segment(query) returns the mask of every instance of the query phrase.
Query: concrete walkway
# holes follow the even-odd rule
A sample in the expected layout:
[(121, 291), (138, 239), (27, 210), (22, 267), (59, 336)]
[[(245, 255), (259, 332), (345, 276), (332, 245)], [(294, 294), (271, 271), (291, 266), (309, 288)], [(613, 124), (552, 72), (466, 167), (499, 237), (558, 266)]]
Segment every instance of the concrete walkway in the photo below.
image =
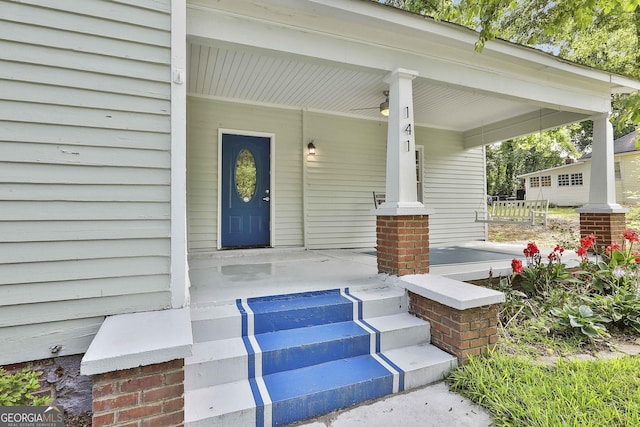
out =
[(450, 392), (447, 385), (441, 382), (418, 389), (395, 395), (376, 401), (349, 409), (331, 413), (318, 418), (293, 425), (303, 427), (449, 427), (485, 427), (493, 425), (489, 414), (483, 409), (458, 394)]

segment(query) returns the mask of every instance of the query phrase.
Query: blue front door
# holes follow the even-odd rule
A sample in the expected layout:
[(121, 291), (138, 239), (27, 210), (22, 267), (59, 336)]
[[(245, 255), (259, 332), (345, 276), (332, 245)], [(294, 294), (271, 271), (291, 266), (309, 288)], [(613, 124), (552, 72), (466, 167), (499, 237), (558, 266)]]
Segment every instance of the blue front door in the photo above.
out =
[(245, 136), (241, 135), (223, 134), (222, 141), (221, 243), (222, 248), (261, 247), (270, 246), (270, 139), (266, 137)]

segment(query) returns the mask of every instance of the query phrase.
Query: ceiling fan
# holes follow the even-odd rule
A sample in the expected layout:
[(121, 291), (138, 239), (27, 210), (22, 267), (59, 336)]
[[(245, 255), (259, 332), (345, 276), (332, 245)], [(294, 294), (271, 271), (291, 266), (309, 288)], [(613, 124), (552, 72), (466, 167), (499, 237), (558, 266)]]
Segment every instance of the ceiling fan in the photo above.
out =
[(386, 90), (382, 92), (385, 97), (385, 101), (381, 103), (380, 104), (379, 106), (362, 108), (351, 109), (350, 111), (359, 111), (366, 110), (379, 109), (380, 113), (384, 116), (388, 116), (389, 114), (389, 92), (390, 91)]

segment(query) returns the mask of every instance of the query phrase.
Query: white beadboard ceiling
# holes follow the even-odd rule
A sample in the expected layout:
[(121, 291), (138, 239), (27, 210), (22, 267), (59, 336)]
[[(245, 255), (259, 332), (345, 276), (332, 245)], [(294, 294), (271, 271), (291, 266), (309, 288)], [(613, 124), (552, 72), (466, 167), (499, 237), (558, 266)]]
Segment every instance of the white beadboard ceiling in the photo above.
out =
[[(189, 93), (209, 97), (293, 108), (305, 108), (335, 113), (381, 119), (377, 106), (384, 101), (383, 91), (387, 89), (387, 84), (383, 82), (385, 72), (378, 70), (359, 68), (311, 58), (229, 45), (202, 45), (192, 41), (188, 45), (187, 51), (188, 75), (187, 81)], [(445, 87), (418, 77), (414, 82), (414, 114), (416, 124), (445, 129), (464, 131), (538, 110), (538, 107), (453, 87)]]

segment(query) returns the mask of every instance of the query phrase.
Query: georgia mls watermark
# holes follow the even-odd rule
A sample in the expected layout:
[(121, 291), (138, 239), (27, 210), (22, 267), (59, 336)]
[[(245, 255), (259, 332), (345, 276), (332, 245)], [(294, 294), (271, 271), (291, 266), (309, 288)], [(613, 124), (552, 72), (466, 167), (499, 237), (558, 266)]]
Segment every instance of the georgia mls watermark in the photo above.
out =
[(18, 406), (0, 407), (0, 427), (64, 427), (64, 418), (63, 409), (59, 406), (52, 405), (50, 406)]

